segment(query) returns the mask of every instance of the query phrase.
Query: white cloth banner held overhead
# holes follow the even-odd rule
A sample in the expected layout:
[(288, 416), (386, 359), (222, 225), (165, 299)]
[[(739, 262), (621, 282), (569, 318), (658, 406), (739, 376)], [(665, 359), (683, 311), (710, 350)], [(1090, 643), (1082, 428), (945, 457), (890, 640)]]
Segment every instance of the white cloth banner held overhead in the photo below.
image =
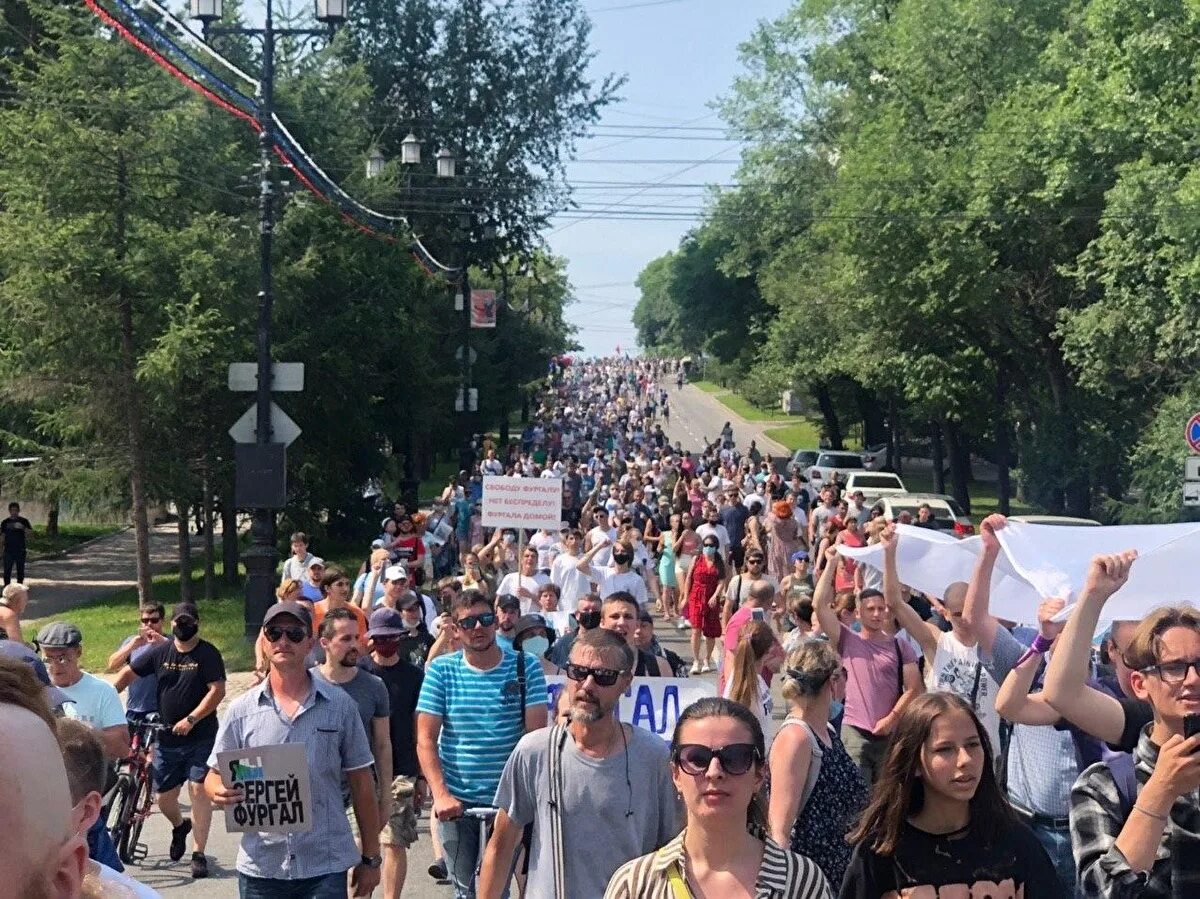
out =
[(545, 529), (557, 533), (562, 520), (562, 480), (558, 478), (545, 479), (501, 476), (496, 475), (483, 478), (482, 525), (488, 528), (503, 527), (525, 529)]
[[(635, 677), (626, 691), (619, 699), (617, 717), (621, 721), (654, 733), (670, 742), (680, 713), (696, 700), (717, 696), (714, 685), (700, 679)], [(552, 717), (561, 692), (565, 689), (567, 679), (561, 675), (550, 675), (546, 677), (548, 703)]]
[[(1011, 521), (997, 533), (1002, 549), (992, 576), (990, 610), (997, 618), (1035, 625), (1038, 605), (1045, 597), (1062, 597), (1073, 603), (1083, 588), (1092, 557), (1135, 549), (1139, 554), (1126, 585), (1106, 603), (1104, 620), (1139, 620), (1156, 607), (1175, 604), (1200, 605), (1200, 587), (1194, 579), (1200, 568), (1200, 524), (1136, 525), (1098, 527), (1041, 525)], [(901, 582), (919, 591), (940, 598), (948, 585), (956, 581), (969, 582), (983, 543), (980, 537), (958, 540), (944, 533), (902, 524), (898, 526), (897, 569)], [(861, 548), (838, 547), (840, 553), (882, 571), (883, 548), (874, 545)], [(1065, 620), (1072, 608), (1069, 604), (1058, 617)]]

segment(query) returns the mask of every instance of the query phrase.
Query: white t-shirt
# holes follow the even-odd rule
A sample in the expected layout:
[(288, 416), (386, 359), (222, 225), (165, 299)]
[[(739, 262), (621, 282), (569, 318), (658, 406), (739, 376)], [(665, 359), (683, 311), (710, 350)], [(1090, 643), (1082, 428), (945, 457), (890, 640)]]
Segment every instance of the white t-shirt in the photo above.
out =
[(528, 546), (538, 551), (538, 569), (550, 569), (556, 554), (555, 550), (559, 543), (558, 539), (553, 535), (538, 531), (528, 540)]
[(987, 730), (994, 753), (998, 756), (1000, 748), (1000, 718), (995, 705), (999, 686), (979, 659), (978, 646), (968, 647), (962, 644), (952, 632), (944, 632), (939, 637), (932, 664), (926, 671), (926, 689), (931, 692), (938, 691), (951, 692), (970, 703), (974, 692), (974, 709)]
[[(760, 673), (758, 680), (759, 704), (751, 710), (759, 720), (764, 732), (768, 734), (773, 712), (773, 701), (770, 689), (765, 680)], [(733, 677), (726, 677), (723, 694), (723, 698), (730, 699), (733, 685)]]
[(587, 532), (588, 546), (593, 547), (603, 540), (607, 540), (607, 544), (593, 558), (594, 565), (602, 567), (611, 564), (612, 544), (616, 541), (617, 533), (615, 528), (604, 529), (597, 526)]
[(630, 593), (642, 608), (650, 602), (644, 579), (637, 572), (629, 571), (621, 573), (603, 569), (593, 568), (594, 576), (599, 584), (599, 594), (602, 600), (606, 598), (613, 593), (623, 591)]
[(576, 569), (581, 557), (563, 553), (552, 562), (550, 580), (560, 589), (559, 609), (571, 612), (575, 612), (580, 597), (590, 591), (591, 583), (588, 575)]
[(72, 702), (64, 705), (64, 713), (66, 717), (82, 721), (97, 729), (102, 729), (126, 724), (126, 716), (119, 696), (113, 685), (84, 671), (80, 680), (72, 686), (60, 688)]
[(161, 899), (160, 893), (125, 874), (100, 863), (92, 862), (95, 866), (95, 872), (104, 887), (103, 895), (109, 899)]
[[(497, 596), (508, 594), (516, 596), (520, 599), (522, 615), (528, 614), (537, 607), (537, 594), (543, 585), (550, 582), (550, 578), (546, 575), (537, 572), (532, 576), (525, 576), (513, 571), (502, 579), (496, 592)], [(533, 596), (527, 596), (519, 592), (522, 588)]]
[(713, 525), (706, 522), (695, 529), (702, 542), (706, 537), (713, 536), (717, 538), (719, 544), (719, 548), (722, 555), (727, 553), (730, 542), (728, 531), (723, 524), (719, 524)]
[(315, 557), (312, 553), (306, 552), (305, 556), (302, 560), (293, 555), (289, 555), (287, 559), (283, 562), (280, 581), (281, 585), (285, 580), (291, 579), (300, 581), (304, 580), (309, 564)]

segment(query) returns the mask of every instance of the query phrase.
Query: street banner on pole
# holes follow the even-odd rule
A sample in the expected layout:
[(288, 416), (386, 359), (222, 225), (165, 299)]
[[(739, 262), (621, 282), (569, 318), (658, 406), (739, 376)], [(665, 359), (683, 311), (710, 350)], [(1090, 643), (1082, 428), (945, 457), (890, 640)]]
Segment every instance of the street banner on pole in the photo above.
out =
[(229, 832), (295, 833), (306, 832), (312, 829), (313, 810), (310, 779), (305, 743), (292, 743), (222, 751), (217, 754), (217, 767), (227, 788), (242, 788), (244, 795), (242, 801), (225, 808), (226, 828)]
[(497, 305), (496, 292), (492, 290), (480, 290), (471, 290), (471, 328), (495, 328), (497, 319)]
[(562, 480), (558, 478), (534, 478), (496, 476), (483, 477), (482, 526), (489, 528), (502, 527), (526, 529), (543, 528), (557, 532), (562, 520)]
[[(666, 741), (670, 741), (680, 713), (696, 700), (717, 696), (715, 685), (700, 679), (634, 677), (630, 687), (619, 699), (617, 717), (621, 721), (654, 733)], [(566, 684), (566, 678), (561, 675), (550, 675), (546, 677), (548, 700), (552, 717), (560, 695)]]

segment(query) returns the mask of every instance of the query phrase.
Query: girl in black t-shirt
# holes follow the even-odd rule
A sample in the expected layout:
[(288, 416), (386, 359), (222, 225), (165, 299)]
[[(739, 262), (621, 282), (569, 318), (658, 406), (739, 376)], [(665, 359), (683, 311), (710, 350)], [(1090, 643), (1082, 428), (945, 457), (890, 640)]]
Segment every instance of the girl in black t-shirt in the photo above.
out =
[(995, 781), (987, 733), (966, 702), (952, 693), (937, 692), (919, 696), (906, 706), (896, 723), (883, 770), (860, 822), (848, 838), (856, 847), (839, 894), (844, 899), (884, 899), (912, 895), (939, 895), (942, 887), (954, 887), (953, 895), (1062, 898), (1063, 892), (1047, 854), (1030, 831), (1018, 821)]

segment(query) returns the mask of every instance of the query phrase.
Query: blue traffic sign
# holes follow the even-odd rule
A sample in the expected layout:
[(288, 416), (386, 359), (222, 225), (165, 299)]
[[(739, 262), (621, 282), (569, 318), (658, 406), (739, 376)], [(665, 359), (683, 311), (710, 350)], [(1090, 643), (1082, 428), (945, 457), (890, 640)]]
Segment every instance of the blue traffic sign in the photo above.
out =
[(1200, 412), (1191, 417), (1186, 427), (1185, 434), (1190, 449), (1195, 453), (1200, 453)]

